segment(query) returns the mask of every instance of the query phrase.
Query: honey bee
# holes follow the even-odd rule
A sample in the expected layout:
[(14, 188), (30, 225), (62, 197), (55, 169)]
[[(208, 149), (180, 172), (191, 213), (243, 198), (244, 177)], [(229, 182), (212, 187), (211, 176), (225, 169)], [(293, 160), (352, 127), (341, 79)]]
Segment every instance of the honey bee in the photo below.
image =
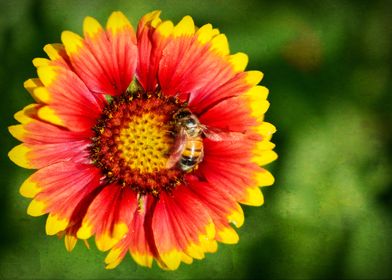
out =
[(203, 161), (204, 153), (203, 136), (213, 141), (237, 141), (244, 137), (244, 133), (238, 132), (228, 132), (210, 128), (200, 123), (199, 119), (188, 109), (184, 108), (175, 113), (174, 118), (177, 133), (175, 143), (167, 163), (166, 168), (170, 169), (176, 165), (182, 170), (186, 172), (190, 172), (197, 168), (198, 164)]

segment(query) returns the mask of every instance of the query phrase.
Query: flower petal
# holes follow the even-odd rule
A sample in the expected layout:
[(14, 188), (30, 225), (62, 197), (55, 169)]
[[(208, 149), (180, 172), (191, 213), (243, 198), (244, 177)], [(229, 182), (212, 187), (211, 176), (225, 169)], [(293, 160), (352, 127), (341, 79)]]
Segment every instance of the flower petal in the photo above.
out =
[(204, 141), (205, 155), (203, 161), (199, 166), (200, 171), (210, 184), (218, 188), (226, 189), (224, 190), (237, 201), (242, 199), (245, 197), (247, 188), (257, 186), (256, 174), (260, 171), (260, 167), (255, 164), (250, 162), (253, 154), (252, 149), (254, 146), (254, 141), (243, 142), (234, 142), (222, 144), (224, 142), (215, 142), (208, 140)]
[(216, 230), (216, 236), (217, 240), (224, 243), (233, 244), (238, 242), (238, 236), (234, 230), (230, 227), (229, 222), (231, 222), (238, 227), (242, 226), (244, 219), (243, 212), (241, 208), (235, 200), (231, 196), (215, 187), (213, 187), (207, 183), (200, 182), (196, 179), (190, 179), (189, 186), (194, 193), (198, 196), (200, 200), (207, 209), (214, 222)]
[(137, 208), (133, 214), (132, 222), (128, 226), (129, 230), (125, 237), (114, 246), (106, 257), (105, 261), (107, 269), (113, 269), (119, 264), (126, 254), (128, 250), (135, 262), (142, 266), (151, 267), (154, 255), (150, 247), (151, 243), (155, 247), (149, 238), (151, 235), (151, 227), (149, 227), (150, 231), (147, 237), (145, 229), (146, 227), (151, 224), (150, 219), (146, 219), (146, 213), (149, 213), (150, 217), (154, 207), (153, 202), (156, 199), (149, 195), (139, 197), (139, 201), (140, 207)]
[(64, 31), (61, 38), (71, 62), (76, 72), (90, 90), (96, 93), (104, 94), (117, 95), (123, 93), (127, 88), (132, 80), (135, 71), (137, 56), (137, 50), (135, 44), (135, 35), (132, 27), (120, 12), (114, 12), (109, 18), (106, 32), (96, 20), (90, 17), (85, 18), (84, 29), (85, 40), (75, 33), (68, 31)]
[(106, 31), (108, 39), (111, 43), (113, 67), (113, 71), (117, 86), (118, 84), (119, 93), (124, 93), (132, 81), (136, 70), (137, 60), (137, 55), (136, 38), (134, 30), (132, 26), (124, 15), (120, 12), (113, 12), (109, 18), (106, 27), (107, 31)]
[(90, 138), (92, 135), (92, 130), (77, 132), (69, 131), (48, 123), (37, 120), (37, 111), (35, 106), (30, 109), (26, 109), (18, 113), (17, 118), (24, 124), (11, 126), (9, 128), (10, 133), (17, 139), (24, 142), (10, 151), (9, 156), (12, 161), (21, 166), (28, 168), (41, 168), (50, 165), (54, 163), (68, 160), (76, 162), (80, 162), (89, 163), (89, 154), (87, 148), (90, 144)]
[(19, 122), (23, 124), (31, 122), (33, 118), (37, 118), (37, 113), (38, 111), (42, 106), (38, 104), (30, 104), (26, 106), (21, 110), (14, 114), (14, 118)]
[(65, 50), (64, 46), (61, 44), (55, 43), (57, 44), (49, 44), (45, 45), (43, 49), (48, 56), (51, 61), (50, 65), (58, 65), (68, 69), (70, 69), (70, 62)]
[(38, 87), (34, 89), (34, 93), (39, 92), (43, 92), (38, 99), (44, 100), (47, 105), (39, 109), (38, 116), (42, 119), (58, 125), (64, 126), (71, 130), (77, 131), (90, 129), (95, 124), (95, 120), (99, 117), (106, 102), (103, 96), (96, 95), (90, 92), (75, 73), (62, 67), (56, 66), (42, 66), (37, 69), (38, 76), (45, 87)]
[[(153, 244), (151, 229), (147, 234), (146, 230), (148, 225), (151, 225), (151, 215), (153, 212), (154, 202), (155, 198), (151, 195), (141, 196), (139, 203), (141, 206), (134, 214), (132, 223), (130, 227), (132, 230), (132, 235), (130, 235), (129, 250), (130, 253), (135, 262), (143, 266), (152, 267), (153, 256), (156, 255), (156, 248)], [(147, 220), (146, 217), (147, 213), (148, 215)]]
[(73, 250), (75, 247), (77, 242), (77, 238), (75, 236), (68, 234), (66, 234), (64, 238), (64, 240), (65, 246), (67, 251), (69, 252), (73, 251)]
[(197, 95), (199, 91), (205, 90), (210, 92), (211, 91), (225, 82), (233, 76), (233, 70), (224, 58), (211, 51), (208, 45), (203, 45), (188, 35), (171, 40), (163, 51), (158, 74), (161, 88), (164, 93), (168, 95), (179, 95), (180, 97), (187, 94)]
[(25, 124), (15, 125), (9, 127), (9, 131), (15, 138), (28, 144), (40, 144), (63, 143), (64, 145), (68, 142), (84, 140), (88, 140), (92, 137), (93, 133), (91, 129), (84, 131), (76, 132), (67, 130), (51, 124), (34, 119), (34, 115), (30, 115), (31, 117), (28, 122), (26, 120)]
[(80, 140), (66, 143), (33, 144), (22, 144), (27, 148), (23, 153), (23, 157), (28, 161), (30, 166), (35, 169), (41, 168), (58, 162), (67, 161), (78, 163), (90, 163), (88, 148), (90, 144), (88, 140)]
[[(229, 48), (226, 36), (215, 29), (209, 24), (203, 26), (196, 32), (191, 18), (187, 15), (179, 24), (174, 27), (173, 37), (164, 49), (162, 53), (158, 75), (161, 87), (163, 92), (168, 95), (176, 95), (183, 100), (187, 100), (189, 94), (189, 105), (192, 110), (202, 111), (207, 106), (211, 105), (211, 103), (205, 104), (202, 108), (198, 108), (197, 104), (203, 104), (202, 99), (208, 98), (210, 94), (216, 95), (215, 98), (225, 98), (225, 96), (234, 96), (237, 92), (224, 90), (214, 93), (221, 87), (226, 84), (237, 83), (237, 79), (241, 79), (241, 85), (248, 88), (249, 84), (246, 79), (242, 79), (247, 75), (241, 72), (245, 69), (248, 59), (244, 53), (239, 53), (229, 56)], [(234, 87), (234, 86), (228, 84), (227, 88)], [(226, 95), (220, 96), (221, 91)]]
[(259, 206), (263, 205), (264, 201), (264, 198), (262, 193), (260, 189), (256, 186), (257, 187), (250, 187), (246, 188), (245, 194), (243, 196), (239, 201), (240, 202), (247, 205), (254, 206)]
[(125, 235), (128, 230), (127, 226), (130, 222), (137, 205), (136, 200), (136, 194), (129, 188), (122, 188), (120, 185), (112, 184), (104, 187), (89, 207), (82, 223), (82, 227), (78, 230), (77, 235), (79, 239), (88, 239), (94, 234), (96, 234), (96, 242), (98, 249), (104, 251), (108, 250), (112, 247)]
[(221, 129), (224, 131), (231, 131), (244, 132), (251, 131), (253, 127), (257, 125), (256, 119), (251, 116), (251, 112), (250, 108), (243, 98), (239, 97), (232, 97), (224, 100), (218, 103), (203, 114), (199, 118), (200, 122), (207, 126)]
[(28, 208), (28, 213), (33, 216), (38, 216), (46, 213), (50, 213), (47, 222), (46, 228), (47, 234), (52, 235), (64, 230), (68, 225), (78, 205), (83, 199), (86, 196), (99, 186), (99, 181), (100, 173), (98, 169), (90, 165), (72, 163), (70, 162), (61, 162), (41, 169), (36, 172), (27, 179), (22, 185), (20, 191), (22, 195), (29, 197), (34, 197)]
[(158, 10), (145, 15), (140, 21), (137, 29), (138, 51), (138, 63), (136, 77), (137, 75), (138, 80), (144, 89), (148, 92), (153, 91), (157, 88), (158, 84), (157, 76), (159, 64), (162, 56), (162, 52), (164, 48), (169, 41), (168, 39), (173, 30), (173, 23), (169, 21), (162, 22), (159, 17), (160, 13)]
[(228, 194), (224, 191), (220, 189), (216, 188), (205, 182), (200, 182), (197, 178), (189, 176), (187, 180), (189, 184), (189, 188), (195, 193), (202, 203), (208, 209), (210, 214), (214, 221), (214, 224), (217, 220), (221, 220), (226, 223), (229, 222), (233, 223), (237, 227), (241, 227), (244, 221), (244, 217), (243, 212), (239, 204)]
[(204, 258), (204, 253), (212, 247), (217, 248), (214, 239), (215, 233), (215, 229), (210, 216), (206, 210), (193, 194), (184, 186), (178, 186), (171, 195), (162, 192), (154, 210), (152, 221), (152, 229), (154, 236), (155, 245), (159, 254), (158, 264), (165, 269), (173, 270), (177, 269), (182, 259), (183, 252), (190, 257), (199, 259)]

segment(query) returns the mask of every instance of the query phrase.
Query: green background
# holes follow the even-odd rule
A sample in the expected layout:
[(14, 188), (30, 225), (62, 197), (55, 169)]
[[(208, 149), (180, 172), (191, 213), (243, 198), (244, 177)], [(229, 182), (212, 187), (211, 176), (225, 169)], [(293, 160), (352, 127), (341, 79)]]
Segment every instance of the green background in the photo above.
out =
[[(387, 278), (392, 278), (391, 159), (392, 137), (391, 68), (392, 32), (391, 23), (392, 13), (390, 1), (246, 1), (242, 0), (220, 1), (73, 1), (10, 1), (0, 0), (0, 115), (1, 166), (0, 181), (0, 279), (19, 278), (115, 279), (152, 278), (164, 279), (251, 278)], [(228, 36), (232, 52), (243, 51), (250, 56), (249, 68), (265, 72), (263, 83), (270, 89), (270, 108), (265, 119), (276, 125), (278, 131), (273, 138), (280, 159), (269, 166), (276, 178), (274, 186), (263, 189), (266, 203), (260, 208), (244, 207), (246, 219), (243, 227), (239, 229), (240, 241), (236, 246), (220, 244), (218, 252), (190, 265), (183, 264), (176, 272), (163, 272), (155, 266), (149, 269), (137, 266), (128, 255), (116, 270), (106, 271), (103, 264), (104, 255), (93, 246), (89, 251), (80, 243), (72, 253), (66, 252), (62, 240), (44, 235), (45, 217), (31, 218), (24, 212), (29, 202), (18, 194), (19, 186), (31, 171), (18, 168), (7, 159), (7, 152), (18, 142), (8, 134), (7, 126), (15, 123), (12, 114), (33, 101), (23, 86), (23, 81), (36, 75), (31, 59), (44, 55), (42, 48), (46, 43), (60, 42), (60, 32), (66, 29), (81, 33), (83, 17), (91, 14), (104, 24), (112, 10), (122, 10), (135, 26), (142, 15), (154, 9), (163, 9), (162, 17), (176, 22), (184, 15), (191, 14), (198, 26), (210, 22)]]

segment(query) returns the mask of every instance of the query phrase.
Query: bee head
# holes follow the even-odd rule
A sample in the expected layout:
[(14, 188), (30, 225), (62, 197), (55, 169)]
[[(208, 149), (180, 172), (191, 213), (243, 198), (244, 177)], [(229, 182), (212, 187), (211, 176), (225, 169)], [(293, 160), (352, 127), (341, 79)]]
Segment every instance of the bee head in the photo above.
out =
[(182, 109), (180, 110), (174, 114), (174, 119), (178, 121), (181, 121), (186, 119), (190, 117), (192, 114), (189, 109)]
[(187, 129), (188, 132), (192, 132), (194, 130), (199, 126), (199, 122), (196, 116), (192, 114), (190, 110), (185, 108), (180, 110), (174, 115), (174, 119), (176, 120), (177, 124)]

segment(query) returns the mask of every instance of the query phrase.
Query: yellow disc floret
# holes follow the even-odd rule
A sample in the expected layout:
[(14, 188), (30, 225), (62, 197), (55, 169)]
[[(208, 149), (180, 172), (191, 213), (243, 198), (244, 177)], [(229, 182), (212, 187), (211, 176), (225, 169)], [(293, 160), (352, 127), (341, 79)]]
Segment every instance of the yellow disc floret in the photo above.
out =
[(125, 127), (120, 131), (118, 139), (118, 148), (121, 152), (121, 156), (125, 161), (128, 166), (132, 169), (138, 169), (142, 173), (149, 173), (156, 172), (165, 168), (168, 157), (172, 144), (172, 138), (168, 137), (168, 130), (170, 127), (164, 123), (164, 116), (153, 113), (147, 113), (130, 119), (126, 127)]

